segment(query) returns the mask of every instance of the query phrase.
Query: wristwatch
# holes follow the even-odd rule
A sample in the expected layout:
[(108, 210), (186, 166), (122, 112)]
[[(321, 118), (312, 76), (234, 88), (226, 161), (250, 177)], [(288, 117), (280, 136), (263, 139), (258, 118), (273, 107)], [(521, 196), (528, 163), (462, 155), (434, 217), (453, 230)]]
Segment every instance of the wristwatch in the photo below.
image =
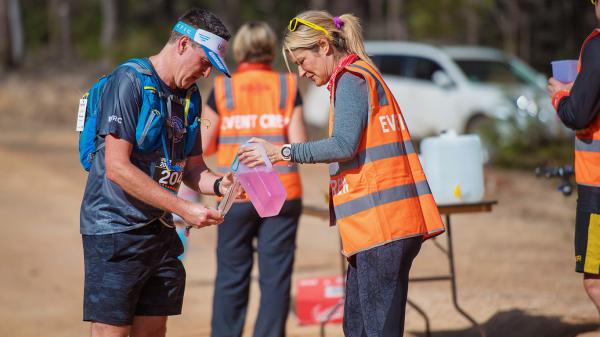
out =
[(220, 177), (214, 181), (213, 187), (213, 191), (217, 197), (223, 197), (223, 195), (220, 191), (220, 186), (221, 182), (223, 179), (223, 177)]
[(284, 161), (289, 161), (291, 160), (291, 144), (285, 144), (281, 149), (281, 155)]

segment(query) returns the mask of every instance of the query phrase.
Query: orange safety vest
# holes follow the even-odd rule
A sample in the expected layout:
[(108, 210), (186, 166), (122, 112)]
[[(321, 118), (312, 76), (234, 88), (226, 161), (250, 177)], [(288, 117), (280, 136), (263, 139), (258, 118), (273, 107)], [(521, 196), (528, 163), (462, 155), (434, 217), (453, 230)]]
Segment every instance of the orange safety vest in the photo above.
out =
[[(231, 171), (230, 166), (234, 159), (240, 145), (253, 137), (260, 137), (274, 144), (282, 144), (289, 143), (287, 133), (294, 106), (297, 90), (297, 80), (294, 75), (275, 72), (268, 65), (258, 64), (242, 63), (230, 79), (221, 75), (215, 79), (215, 85), (214, 94), (220, 122), (217, 143), (217, 171), (224, 173)], [(278, 172), (283, 185), (287, 192), (287, 201), (302, 197), (302, 188), (297, 164), (279, 163), (273, 166)]]
[[(600, 187), (600, 115), (597, 115), (587, 128), (576, 132), (575, 143), (575, 175), (577, 184)], [(579, 59), (579, 69), (581, 69), (581, 58), (584, 48), (590, 40), (600, 35), (600, 29), (596, 29), (587, 37), (582, 46)]]
[[(365, 61), (359, 60), (347, 66), (338, 76), (347, 70), (364, 78), (368, 84), (370, 110), (367, 125), (363, 133), (357, 153), (350, 161), (330, 164), (330, 192), (332, 203), (332, 219), (339, 227), (343, 248), (343, 254), (347, 256), (397, 240), (421, 235), (426, 239), (443, 233), (445, 229), (405, 123), (398, 104), (377, 70)], [(329, 133), (332, 134), (334, 115), (334, 94), (331, 94)], [(331, 92), (335, 93), (335, 85)]]

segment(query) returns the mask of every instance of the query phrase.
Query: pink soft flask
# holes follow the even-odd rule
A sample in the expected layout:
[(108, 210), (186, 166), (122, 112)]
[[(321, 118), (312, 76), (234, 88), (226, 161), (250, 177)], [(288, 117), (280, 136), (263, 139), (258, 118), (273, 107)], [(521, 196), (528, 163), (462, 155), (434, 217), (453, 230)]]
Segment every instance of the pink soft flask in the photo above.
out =
[(265, 165), (250, 168), (239, 162), (239, 167), (235, 173), (258, 214), (262, 217), (268, 217), (278, 215), (286, 199), (287, 194), (278, 175), (267, 156), (263, 146), (259, 143), (244, 143), (242, 147), (250, 146), (255, 147), (262, 155)]

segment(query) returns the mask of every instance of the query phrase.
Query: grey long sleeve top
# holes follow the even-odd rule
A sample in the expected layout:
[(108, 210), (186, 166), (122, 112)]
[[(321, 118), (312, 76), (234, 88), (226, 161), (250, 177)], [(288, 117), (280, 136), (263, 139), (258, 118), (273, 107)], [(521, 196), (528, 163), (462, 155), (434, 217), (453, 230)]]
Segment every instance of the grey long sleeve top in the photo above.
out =
[(334, 106), (334, 115), (333, 128), (331, 137), (320, 140), (303, 143), (291, 144), (291, 161), (299, 163), (326, 163), (347, 161), (355, 156), (365, 128), (367, 124), (369, 111), (368, 89), (365, 79), (352, 73), (346, 72), (338, 79), (336, 87)]

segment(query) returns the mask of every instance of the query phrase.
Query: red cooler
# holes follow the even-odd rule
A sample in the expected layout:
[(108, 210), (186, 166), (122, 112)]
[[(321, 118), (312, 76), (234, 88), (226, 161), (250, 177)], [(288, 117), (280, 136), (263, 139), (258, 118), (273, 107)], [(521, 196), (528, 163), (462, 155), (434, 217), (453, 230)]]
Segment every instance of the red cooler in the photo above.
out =
[(297, 282), (296, 301), (296, 312), (300, 325), (320, 324), (324, 322), (333, 323), (341, 323), (343, 319), (344, 283), (344, 278), (341, 276), (332, 276), (330, 277), (321, 277), (302, 279)]

